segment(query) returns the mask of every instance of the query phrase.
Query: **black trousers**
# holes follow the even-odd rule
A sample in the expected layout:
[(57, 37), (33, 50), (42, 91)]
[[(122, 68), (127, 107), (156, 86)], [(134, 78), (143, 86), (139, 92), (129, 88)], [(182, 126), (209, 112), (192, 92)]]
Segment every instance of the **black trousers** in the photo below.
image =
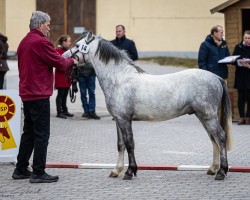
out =
[(0, 71), (0, 89), (3, 89), (4, 79), (4, 77), (6, 73), (6, 71)]
[(50, 135), (50, 104), (49, 97), (45, 99), (30, 101), (24, 101), (23, 104), (24, 120), (23, 133), (21, 137), (21, 140), (19, 149), (19, 153), (17, 157), (17, 163), (16, 168), (21, 172), (27, 169), (32, 152), (33, 150), (33, 173), (39, 175), (45, 174), (45, 169), (48, 143)]
[(57, 91), (58, 89), (58, 93), (56, 99), (57, 112), (60, 113), (68, 112), (67, 103), (67, 95), (68, 97), (69, 88), (58, 88)]
[[(240, 117), (243, 118), (245, 117), (250, 118), (250, 89), (238, 89), (238, 106)], [(245, 115), (245, 112), (245, 102), (247, 102), (247, 111)]]

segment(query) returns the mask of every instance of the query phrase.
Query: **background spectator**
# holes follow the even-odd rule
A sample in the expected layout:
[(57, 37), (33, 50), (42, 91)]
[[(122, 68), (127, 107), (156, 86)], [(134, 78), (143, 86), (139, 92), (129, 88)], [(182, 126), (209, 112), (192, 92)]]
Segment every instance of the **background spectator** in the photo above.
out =
[(0, 33), (0, 89), (3, 89), (4, 79), (5, 75), (9, 69), (7, 62), (7, 54), (9, 46), (7, 42), (8, 38), (4, 35)]
[(198, 57), (198, 64), (200, 69), (203, 69), (211, 72), (219, 76), (225, 80), (228, 78), (228, 68), (226, 64), (224, 63), (218, 63), (218, 61), (228, 56), (230, 56), (230, 53), (227, 44), (225, 40), (223, 40), (224, 31), (222, 26), (218, 25), (215, 26), (211, 28), (211, 34), (206, 37), (205, 41), (201, 43), (199, 50)]
[(116, 28), (116, 39), (112, 40), (111, 43), (117, 47), (122, 50), (126, 50), (126, 51), (131, 59), (134, 61), (138, 59), (138, 55), (137, 50), (135, 44), (132, 40), (126, 38), (125, 31), (125, 27), (122, 25), (117, 25)]
[(82, 116), (83, 117), (95, 119), (100, 119), (100, 117), (96, 114), (95, 110), (96, 104), (95, 92), (96, 84), (95, 86), (96, 80), (96, 76), (95, 71), (91, 63), (87, 63), (85, 64), (79, 65), (80, 70), (78, 79), (81, 97), (82, 105), (84, 112)]
[[(234, 84), (234, 88), (236, 88), (238, 93), (238, 110), (239, 108), (240, 119), (238, 123), (239, 125), (243, 124), (247, 124), (250, 125), (250, 65), (249, 61), (247, 62), (243, 62), (245, 61), (238, 62), (240, 58), (241, 59), (250, 59), (250, 30), (246, 30), (243, 35), (243, 41), (235, 46), (234, 50), (233, 55), (240, 55), (240, 56), (236, 61), (235, 80)], [(247, 102), (247, 108), (245, 113), (245, 111), (245, 102)]]
[[(58, 91), (56, 99), (57, 115), (57, 117), (66, 119), (68, 117), (73, 117), (74, 115), (68, 112), (67, 102), (68, 92), (69, 94), (69, 89), (71, 85), (71, 82), (65, 76), (65, 71), (59, 68), (56, 68), (55, 73), (55, 87), (57, 90)], [(70, 48), (71, 44), (71, 39), (69, 35), (62, 35), (57, 39), (56, 46), (55, 44), (57, 52), (61, 55)]]

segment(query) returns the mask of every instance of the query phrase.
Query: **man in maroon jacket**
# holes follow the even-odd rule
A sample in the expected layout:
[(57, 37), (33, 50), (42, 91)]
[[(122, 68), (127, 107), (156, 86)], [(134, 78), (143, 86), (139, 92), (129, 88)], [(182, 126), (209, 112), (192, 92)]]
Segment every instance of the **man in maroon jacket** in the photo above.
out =
[[(74, 64), (78, 64), (76, 60), (69, 58), (65, 59), (55, 50), (53, 44), (47, 39), (50, 29), (50, 16), (40, 11), (32, 12), (32, 15), (30, 21), (30, 31), (21, 41), (17, 50), (18, 58), (19, 80), (19, 94), (23, 103), (24, 121), (23, 132), (21, 139), (17, 161), (18, 161), (12, 177), (14, 179), (20, 179), (29, 178), (31, 183), (46, 183), (58, 181), (59, 177), (48, 175), (45, 171), (47, 148), (50, 135), (50, 103), (49, 99), (53, 92), (53, 71), (52, 67), (64, 69), (65, 70)], [(33, 151), (33, 171), (32, 173), (28, 170), (29, 160)]]

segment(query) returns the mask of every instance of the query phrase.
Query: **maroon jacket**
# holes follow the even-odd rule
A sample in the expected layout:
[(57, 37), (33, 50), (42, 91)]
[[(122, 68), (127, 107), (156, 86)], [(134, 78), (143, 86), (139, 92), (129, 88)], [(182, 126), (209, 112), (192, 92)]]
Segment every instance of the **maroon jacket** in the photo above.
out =
[(47, 98), (51, 96), (53, 92), (53, 67), (58, 68), (65, 70), (73, 64), (73, 59), (69, 58), (63, 58), (55, 49), (52, 43), (39, 31), (33, 28), (23, 39), (20, 43), (17, 52), (18, 57), (19, 81), (19, 94), (23, 102), (24, 101), (35, 100)]
[[(68, 80), (65, 76), (65, 70), (59, 69), (57, 68), (55, 71), (55, 86), (56, 90), (58, 88), (70, 88), (71, 85)], [(59, 47), (56, 49), (59, 54), (61, 55), (67, 50), (65, 50), (60, 47)]]

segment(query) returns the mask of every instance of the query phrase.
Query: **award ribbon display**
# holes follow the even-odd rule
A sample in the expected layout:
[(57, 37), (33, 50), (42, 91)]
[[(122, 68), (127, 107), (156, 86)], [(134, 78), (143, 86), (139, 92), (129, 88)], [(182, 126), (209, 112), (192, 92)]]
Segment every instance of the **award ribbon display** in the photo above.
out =
[(4, 95), (0, 95), (0, 142), (2, 143), (2, 147), (1, 150), (6, 150), (16, 148), (17, 146), (10, 128), (8, 124), (8, 120), (9, 122), (15, 114), (16, 108), (14, 101), (8, 96)]

